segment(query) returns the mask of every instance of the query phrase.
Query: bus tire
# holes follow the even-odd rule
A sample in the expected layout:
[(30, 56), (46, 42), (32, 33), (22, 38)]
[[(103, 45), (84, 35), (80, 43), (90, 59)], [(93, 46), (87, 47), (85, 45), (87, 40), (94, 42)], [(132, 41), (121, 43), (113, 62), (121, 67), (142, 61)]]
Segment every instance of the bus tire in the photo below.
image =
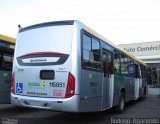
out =
[(123, 113), (125, 104), (125, 95), (122, 91), (120, 94), (119, 100), (119, 104), (118, 105), (114, 107), (114, 111), (116, 114), (120, 114)]

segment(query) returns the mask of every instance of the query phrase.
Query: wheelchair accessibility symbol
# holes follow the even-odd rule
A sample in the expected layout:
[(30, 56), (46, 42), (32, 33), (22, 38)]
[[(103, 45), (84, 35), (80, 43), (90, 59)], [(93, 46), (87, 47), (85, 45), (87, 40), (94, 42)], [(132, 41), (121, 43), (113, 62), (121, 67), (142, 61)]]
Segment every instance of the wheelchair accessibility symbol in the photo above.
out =
[(22, 93), (23, 91), (23, 83), (16, 83), (16, 93)]

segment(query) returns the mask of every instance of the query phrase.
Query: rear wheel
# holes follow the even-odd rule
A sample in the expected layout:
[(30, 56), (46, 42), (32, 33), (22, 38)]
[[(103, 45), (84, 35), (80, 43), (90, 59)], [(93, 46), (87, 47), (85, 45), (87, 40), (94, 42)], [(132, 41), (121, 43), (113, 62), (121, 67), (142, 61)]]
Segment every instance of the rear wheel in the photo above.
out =
[(119, 98), (119, 102), (118, 106), (115, 107), (114, 110), (115, 113), (119, 114), (123, 113), (125, 104), (125, 94), (123, 93), (121, 93)]

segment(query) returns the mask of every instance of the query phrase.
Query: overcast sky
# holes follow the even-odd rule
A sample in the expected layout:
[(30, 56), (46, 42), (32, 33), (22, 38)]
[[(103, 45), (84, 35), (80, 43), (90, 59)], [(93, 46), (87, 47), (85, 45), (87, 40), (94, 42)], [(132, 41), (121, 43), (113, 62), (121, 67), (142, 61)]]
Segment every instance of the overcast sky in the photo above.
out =
[(121, 44), (142, 42), (153, 41), (160, 41), (160, 0), (0, 0), (0, 34), (6, 35), (17, 38), (18, 26), (19, 23), (23, 27), (38, 23), (59, 20), (68, 20), (72, 19), (79, 20), (83, 22), (90, 27), (99, 33), (103, 35), (108, 39), (116, 44)]

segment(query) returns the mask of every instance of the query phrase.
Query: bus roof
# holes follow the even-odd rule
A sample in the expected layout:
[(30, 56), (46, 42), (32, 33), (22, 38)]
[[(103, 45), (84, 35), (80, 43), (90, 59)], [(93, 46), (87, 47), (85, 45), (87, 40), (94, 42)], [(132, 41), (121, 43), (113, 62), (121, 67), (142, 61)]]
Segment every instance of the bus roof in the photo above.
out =
[(7, 41), (13, 43), (17, 42), (16, 41), (16, 39), (5, 35), (0, 34), (0, 40)]
[(90, 33), (99, 38), (110, 45), (118, 50), (122, 53), (128, 56), (136, 61), (141, 64), (147, 67), (147, 66), (143, 61), (136, 58), (136, 57), (125, 51), (123, 49), (116, 45), (112, 42), (107, 39), (103, 36), (99, 34), (95, 31), (89, 27), (84, 24), (83, 23), (84, 27), (84, 31), (85, 30)]

